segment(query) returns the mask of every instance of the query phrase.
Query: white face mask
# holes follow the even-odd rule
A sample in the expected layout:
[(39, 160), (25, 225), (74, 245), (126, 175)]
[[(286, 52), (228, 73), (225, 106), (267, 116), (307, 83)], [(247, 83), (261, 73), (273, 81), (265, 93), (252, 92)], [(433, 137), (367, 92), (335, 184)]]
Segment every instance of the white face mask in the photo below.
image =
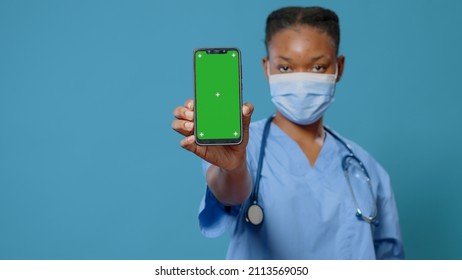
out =
[(278, 74), (271, 75), (269, 69), (269, 62), (267, 62), (268, 67), (267, 69), (272, 100), (280, 113), (293, 122), (301, 125), (305, 125), (313, 123), (319, 119), (334, 100), (334, 95), (337, 76), (337, 65), (335, 74), (326, 74), (303, 72), (298, 72)]

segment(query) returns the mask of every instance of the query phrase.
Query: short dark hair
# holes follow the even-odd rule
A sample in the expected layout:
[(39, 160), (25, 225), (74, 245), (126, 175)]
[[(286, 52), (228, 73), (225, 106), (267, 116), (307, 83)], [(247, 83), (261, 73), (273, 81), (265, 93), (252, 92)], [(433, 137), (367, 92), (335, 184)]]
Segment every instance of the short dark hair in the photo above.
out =
[(327, 33), (332, 38), (337, 54), (339, 49), (340, 39), (339, 19), (336, 13), (328, 9), (320, 7), (285, 7), (274, 11), (268, 16), (266, 23), (266, 30), (265, 43), (266, 49), (268, 52), (268, 47), (273, 35), (282, 30), (295, 25), (308, 25)]

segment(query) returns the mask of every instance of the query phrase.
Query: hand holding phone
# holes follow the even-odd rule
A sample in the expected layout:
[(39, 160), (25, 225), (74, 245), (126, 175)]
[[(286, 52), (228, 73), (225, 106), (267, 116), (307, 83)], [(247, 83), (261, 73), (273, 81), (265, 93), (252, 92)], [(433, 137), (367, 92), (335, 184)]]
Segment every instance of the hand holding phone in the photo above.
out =
[(184, 106), (179, 106), (175, 108), (173, 113), (175, 118), (172, 122), (172, 127), (175, 131), (184, 136), (180, 143), (180, 146), (212, 164), (219, 167), (230, 170), (234, 169), (246, 163), (246, 146), (248, 142), (249, 134), (249, 126), (251, 121), (251, 117), (254, 109), (253, 105), (249, 103), (244, 104), (242, 112), (243, 122), (243, 131), (241, 144), (237, 145), (197, 145), (194, 133), (194, 101), (190, 99), (185, 102)]
[[(238, 129), (242, 132), (235, 138), (232, 141), (241, 143), (236, 145), (220, 145), (216, 144), (212, 145), (197, 145), (198, 141), (195, 134), (197, 119), (196, 104), (199, 100), (199, 106), (201, 106), (201, 96), (198, 100), (188, 99), (183, 106), (176, 107), (173, 113), (175, 118), (172, 122), (172, 127), (175, 131), (184, 136), (180, 143), (181, 147), (191, 152), (214, 165), (228, 170), (232, 170), (241, 166), (245, 166), (246, 156), (246, 146), (248, 142), (249, 134), (249, 127), (254, 107), (249, 103), (244, 104), (243, 106), (237, 105), (239, 113), (237, 117), (233, 114), (234, 122), (238, 122)], [(240, 61), (239, 64), (239, 79), (237, 79), (240, 88)], [(199, 126), (201, 123), (202, 114), (199, 113)], [(239, 91), (239, 97), (238, 102), (241, 103), (241, 95)], [(214, 138), (212, 142), (218, 142)], [(219, 140), (224, 138), (220, 137)]]

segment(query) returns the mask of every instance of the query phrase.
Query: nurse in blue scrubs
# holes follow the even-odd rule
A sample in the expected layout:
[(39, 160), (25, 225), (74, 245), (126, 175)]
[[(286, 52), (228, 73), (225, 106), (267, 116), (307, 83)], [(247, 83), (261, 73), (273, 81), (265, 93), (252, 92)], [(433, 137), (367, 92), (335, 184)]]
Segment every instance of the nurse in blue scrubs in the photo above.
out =
[(207, 188), (200, 206), (199, 217), (200, 229), (205, 236), (216, 237), (230, 230), (231, 238), (227, 255), (227, 259), (403, 259), (404, 254), (397, 209), (388, 174), (374, 158), (358, 145), (334, 132), (323, 125), (323, 114), (334, 99), (335, 84), (341, 79), (346, 58), (338, 53), (340, 38), (339, 21), (337, 15), (330, 10), (318, 7), (288, 7), (274, 11), (268, 16), (266, 26), (266, 41), (267, 54), (262, 61), (263, 71), (269, 83), (271, 97), (276, 109), (275, 115), (270, 118), (250, 123), (254, 105), (247, 103), (243, 106), (244, 138), (242, 144), (235, 146), (196, 146), (193, 131), (194, 104), (191, 99), (174, 110), (175, 119), (172, 123), (173, 129), (185, 136), (179, 145), (204, 159)]

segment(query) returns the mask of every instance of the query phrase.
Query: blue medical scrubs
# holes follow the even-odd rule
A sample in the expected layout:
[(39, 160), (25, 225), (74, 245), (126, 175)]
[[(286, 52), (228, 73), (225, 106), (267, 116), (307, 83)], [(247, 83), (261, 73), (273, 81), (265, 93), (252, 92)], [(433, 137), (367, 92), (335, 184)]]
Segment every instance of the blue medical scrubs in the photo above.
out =
[[(355, 154), (365, 165), (371, 178), (373, 188), (374, 198), (361, 178), (351, 178), (355, 195), (362, 211), (370, 215), (377, 203), (379, 226), (375, 226), (358, 219), (355, 215), (356, 208), (341, 167), (341, 160), (348, 153), (345, 147), (328, 133), (315, 165), (311, 167), (307, 158), (298, 145), (276, 125), (272, 122), (268, 139), (262, 170), (258, 202), (264, 210), (264, 222), (257, 227), (245, 221), (246, 204), (230, 207), (226, 207), (219, 202), (208, 188), (200, 206), (199, 221), (201, 232), (208, 237), (216, 237), (229, 230), (231, 237), (227, 255), (227, 259), (403, 259), (404, 254), (397, 209), (388, 174), (369, 154), (356, 144), (345, 139), (352, 147)], [(250, 124), (250, 135), (247, 150), (247, 164), (254, 181), (255, 179), (265, 119)], [(204, 172), (211, 165), (204, 161)]]

